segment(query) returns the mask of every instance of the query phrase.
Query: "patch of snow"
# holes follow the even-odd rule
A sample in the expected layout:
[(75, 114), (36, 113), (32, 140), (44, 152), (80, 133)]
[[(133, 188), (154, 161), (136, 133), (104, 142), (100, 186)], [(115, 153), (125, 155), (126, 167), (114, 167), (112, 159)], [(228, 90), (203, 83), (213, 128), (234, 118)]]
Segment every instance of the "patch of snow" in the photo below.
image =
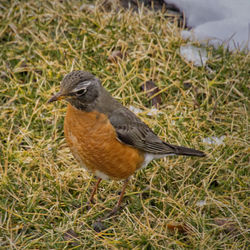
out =
[(128, 108), (129, 110), (136, 114), (138, 114), (142, 113), (142, 110), (139, 108), (133, 107), (135, 106), (130, 105)]
[(224, 144), (223, 139), (224, 141), (225, 136), (217, 137), (211, 136), (213, 137), (208, 137), (203, 139), (203, 141), (202, 139), (203, 143), (211, 144), (220, 145)]
[(199, 200), (201, 201), (197, 201), (196, 205), (199, 207), (202, 207), (206, 205), (206, 203), (207, 205), (206, 200)]
[(207, 57), (207, 51), (203, 48), (199, 48), (192, 45), (185, 45), (180, 47), (180, 52), (181, 56), (185, 58), (188, 62), (189, 61), (193, 62), (195, 66), (201, 66), (205, 65), (208, 58)]
[(227, 48), (232, 51), (237, 49), (244, 50), (250, 50), (250, 1), (248, 0), (198, 0), (165, 0), (165, 2), (174, 4), (182, 11), (184, 12), (188, 27), (192, 27), (192, 31), (183, 31), (181, 36), (185, 39), (197, 40), (201, 42), (207, 42), (213, 46), (217, 47), (223, 44), (225, 48)]
[(148, 116), (153, 116), (161, 114), (162, 112), (157, 109), (158, 108), (152, 107), (147, 113)]
[[(146, 114), (149, 116), (155, 116), (161, 114), (162, 112), (157, 109), (158, 108), (152, 107)], [(129, 110), (136, 114), (136, 115), (145, 112), (139, 108), (133, 107), (135, 106), (130, 105), (128, 108)]]

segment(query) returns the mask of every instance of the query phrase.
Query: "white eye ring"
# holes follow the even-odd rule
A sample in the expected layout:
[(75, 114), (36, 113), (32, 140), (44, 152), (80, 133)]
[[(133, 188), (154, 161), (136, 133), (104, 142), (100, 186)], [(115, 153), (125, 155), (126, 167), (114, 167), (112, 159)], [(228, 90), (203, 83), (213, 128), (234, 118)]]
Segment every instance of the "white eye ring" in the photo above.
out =
[(75, 94), (78, 98), (79, 97), (83, 95), (87, 92), (87, 88), (83, 88), (75, 92)]

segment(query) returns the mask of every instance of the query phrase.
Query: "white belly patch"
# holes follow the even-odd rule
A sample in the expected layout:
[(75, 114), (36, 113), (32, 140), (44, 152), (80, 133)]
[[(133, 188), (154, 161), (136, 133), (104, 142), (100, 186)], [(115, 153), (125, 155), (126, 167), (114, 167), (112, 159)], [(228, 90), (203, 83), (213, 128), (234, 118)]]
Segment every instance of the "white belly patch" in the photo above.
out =
[(147, 166), (152, 160), (157, 159), (163, 158), (167, 156), (174, 155), (176, 154), (164, 154), (166, 155), (158, 154), (160, 155), (156, 154), (145, 153), (145, 156), (144, 161), (141, 168), (143, 168)]
[(109, 176), (98, 170), (97, 169), (94, 173), (94, 175), (100, 178), (105, 180), (109, 180), (110, 179)]

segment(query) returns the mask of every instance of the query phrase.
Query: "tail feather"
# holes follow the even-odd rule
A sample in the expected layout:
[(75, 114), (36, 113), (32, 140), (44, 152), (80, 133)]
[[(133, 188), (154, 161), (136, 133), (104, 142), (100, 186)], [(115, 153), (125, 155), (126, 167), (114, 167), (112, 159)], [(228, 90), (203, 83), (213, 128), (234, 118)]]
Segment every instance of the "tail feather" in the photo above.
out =
[[(204, 152), (194, 149), (181, 146), (173, 145), (170, 146), (174, 149), (174, 153), (177, 155), (196, 156), (199, 157), (204, 157), (207, 155)], [(170, 145), (166, 143), (169, 147)]]
[(203, 152), (195, 149), (189, 148), (188, 148), (180, 146), (176, 146), (176, 154), (179, 155), (195, 156), (201, 157), (205, 157), (207, 155)]

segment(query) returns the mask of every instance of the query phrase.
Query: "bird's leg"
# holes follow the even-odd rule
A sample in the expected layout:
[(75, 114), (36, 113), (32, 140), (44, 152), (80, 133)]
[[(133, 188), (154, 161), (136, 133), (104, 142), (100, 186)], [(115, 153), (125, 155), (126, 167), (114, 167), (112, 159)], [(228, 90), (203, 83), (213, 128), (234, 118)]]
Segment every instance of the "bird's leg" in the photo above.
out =
[(121, 205), (122, 200), (125, 192), (125, 190), (127, 186), (129, 179), (126, 179), (124, 182), (120, 196), (116, 206), (114, 207), (112, 211), (105, 216), (101, 218), (100, 218), (96, 221), (93, 223), (93, 227), (96, 232), (100, 232), (105, 229), (107, 228), (103, 225), (102, 221), (114, 215), (119, 209)]
[(118, 201), (117, 204), (110, 213), (106, 216), (104, 217), (107, 218), (108, 218), (114, 215), (119, 209), (121, 205), (122, 200), (125, 192), (125, 190), (127, 186), (129, 179), (126, 179), (124, 182), (120, 196)]
[(93, 205), (94, 201), (94, 196), (96, 192), (100, 182), (101, 182), (102, 178), (98, 178), (98, 179), (92, 191), (89, 201), (89, 203), (92, 203)]

